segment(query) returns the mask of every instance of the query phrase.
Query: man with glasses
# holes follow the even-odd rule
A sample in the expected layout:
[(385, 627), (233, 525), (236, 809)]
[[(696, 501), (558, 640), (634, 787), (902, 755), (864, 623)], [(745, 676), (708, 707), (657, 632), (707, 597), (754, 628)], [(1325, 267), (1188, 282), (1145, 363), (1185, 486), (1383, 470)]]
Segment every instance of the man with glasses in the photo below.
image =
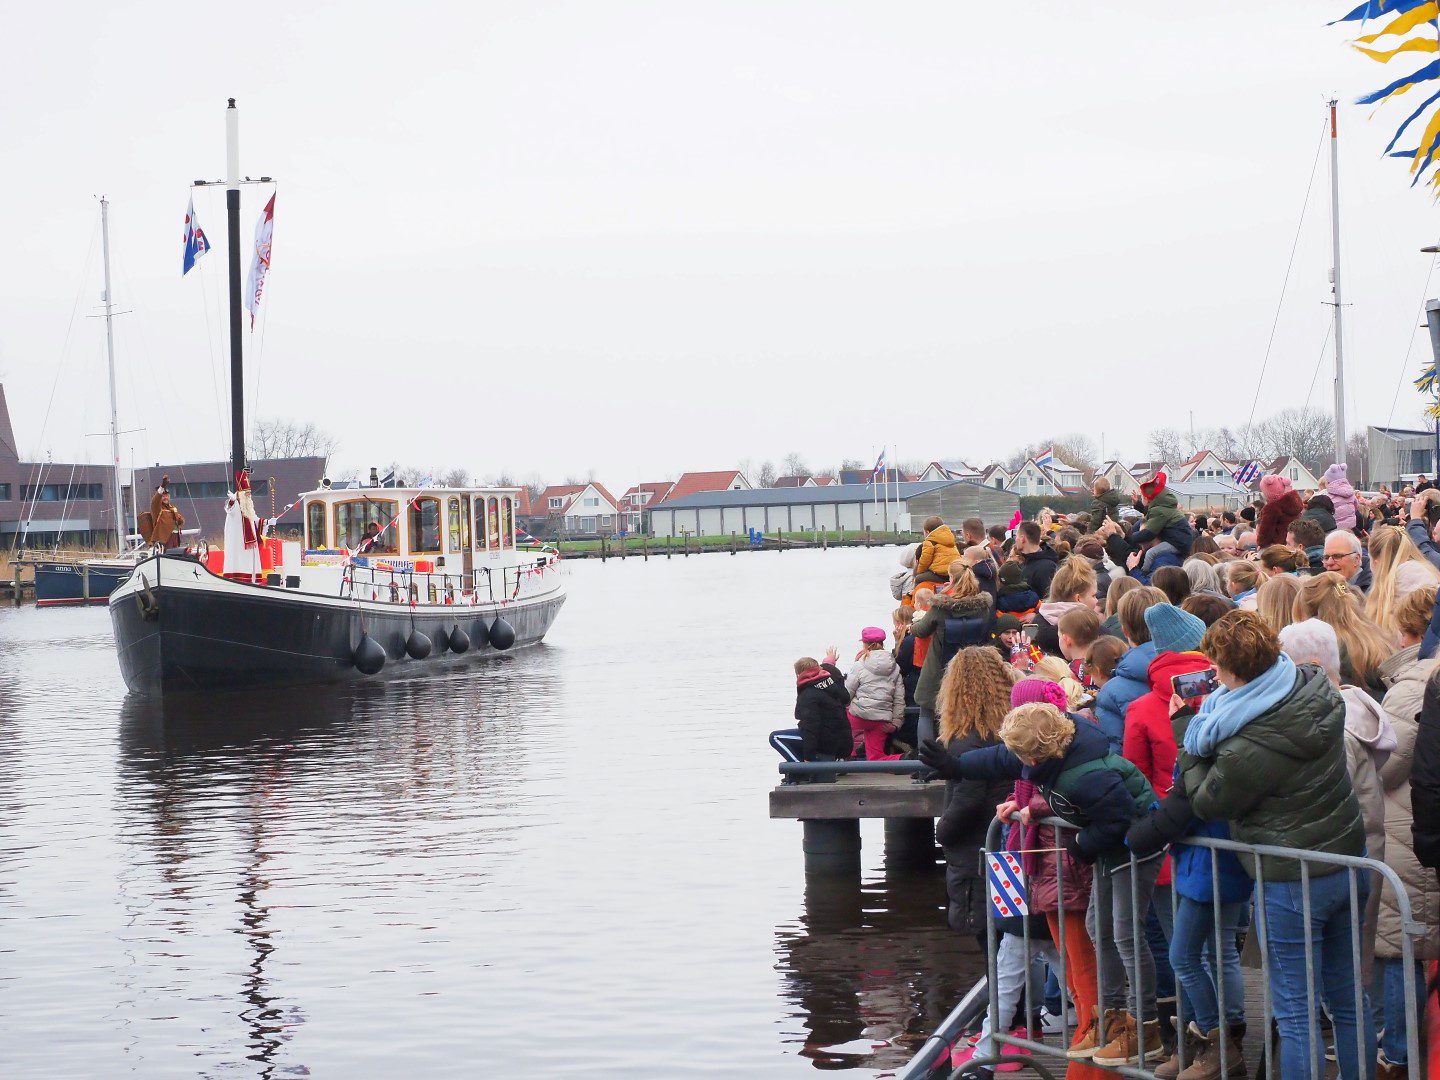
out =
[(1344, 530), (1335, 530), (1326, 535), (1323, 551), (1323, 569), (1340, 573), (1348, 583), (1363, 592), (1368, 590), (1372, 580), (1372, 574), (1359, 540), (1354, 533)]

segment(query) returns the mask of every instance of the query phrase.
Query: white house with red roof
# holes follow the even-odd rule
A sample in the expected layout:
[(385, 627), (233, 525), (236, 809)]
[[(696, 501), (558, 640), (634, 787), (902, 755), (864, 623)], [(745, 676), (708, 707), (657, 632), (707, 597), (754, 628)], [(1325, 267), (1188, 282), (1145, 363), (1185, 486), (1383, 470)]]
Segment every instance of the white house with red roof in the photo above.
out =
[(636, 484), (630, 487), (621, 498), (619, 508), (622, 520), (623, 531), (630, 534), (637, 534), (643, 531), (644, 512), (651, 504), (660, 502), (669, 495), (674, 483), (669, 481)]
[(532, 523), (541, 518), (547, 523), (539, 527), (555, 537), (582, 537), (609, 536), (619, 532), (620, 526), (618, 501), (605, 489), (603, 484), (592, 482), (578, 485), (550, 485), (533, 502)]
[(705, 472), (686, 472), (674, 483), (661, 501), (668, 499), (676, 499), (701, 492), (720, 491), (750, 490), (753, 486), (740, 470), (722, 470)]
[(1096, 475), (1105, 477), (1110, 482), (1112, 489), (1116, 490), (1128, 497), (1139, 492), (1139, 482), (1129, 468), (1116, 459), (1111, 459), (1101, 464), (1096, 471)]
[(1206, 449), (1197, 452), (1192, 457), (1176, 466), (1173, 475), (1173, 479), (1184, 482), (1195, 480), (1233, 480), (1233, 474), (1239, 466), (1225, 460), (1213, 450)]

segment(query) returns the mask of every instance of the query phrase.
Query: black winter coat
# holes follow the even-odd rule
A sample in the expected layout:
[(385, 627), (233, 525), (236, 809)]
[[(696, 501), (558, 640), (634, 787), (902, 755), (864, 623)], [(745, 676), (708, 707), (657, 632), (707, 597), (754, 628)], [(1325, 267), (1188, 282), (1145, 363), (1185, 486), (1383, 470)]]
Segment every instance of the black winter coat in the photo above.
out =
[(916, 689), (916, 702), (923, 709), (934, 714), (946, 666), (961, 647), (989, 644), (994, 621), (990, 598), (984, 593), (959, 599), (937, 592), (930, 611), (913, 621), (913, 631), (916, 636), (931, 638)]
[(1412, 831), (1414, 853), (1420, 864), (1440, 872), (1440, 682), (1432, 678), (1425, 688), (1422, 707), (1419, 714), (1411, 777)]
[[(943, 813), (936, 823), (936, 838), (945, 855), (949, 926), (957, 932), (974, 935), (985, 933), (989, 900), (985, 880), (981, 873), (979, 853), (984, 846), (989, 825), (994, 818), (996, 806), (1006, 801), (1012, 788), (1012, 783), (999, 778), (947, 781)], [(947, 750), (953, 758), (965, 752), (999, 745), (998, 739), (986, 739), (972, 733), (949, 743)]]
[(802, 736), (802, 761), (820, 760), (822, 755), (829, 758), (845, 760), (851, 758), (853, 746), (852, 735), (846, 709), (850, 701), (844, 677), (834, 665), (824, 664), (820, 675), (806, 682), (797, 684), (797, 696), (794, 716)]
[(1028, 585), (1044, 600), (1048, 595), (1051, 582), (1059, 567), (1059, 560), (1055, 550), (1043, 543), (1038, 551), (1021, 555), (1023, 577)]
[(981, 591), (989, 595), (993, 603), (998, 594), (998, 574), (994, 561), (987, 558), (971, 568), (976, 577)]

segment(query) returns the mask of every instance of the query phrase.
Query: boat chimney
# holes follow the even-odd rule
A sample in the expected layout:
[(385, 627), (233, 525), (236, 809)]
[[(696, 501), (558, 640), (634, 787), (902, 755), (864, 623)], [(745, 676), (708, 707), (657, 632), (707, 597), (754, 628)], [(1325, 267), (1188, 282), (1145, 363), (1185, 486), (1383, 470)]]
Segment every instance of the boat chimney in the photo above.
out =
[(379, 481), (378, 471), (376, 467), (370, 468), (369, 487), (376, 488), (380, 486)]

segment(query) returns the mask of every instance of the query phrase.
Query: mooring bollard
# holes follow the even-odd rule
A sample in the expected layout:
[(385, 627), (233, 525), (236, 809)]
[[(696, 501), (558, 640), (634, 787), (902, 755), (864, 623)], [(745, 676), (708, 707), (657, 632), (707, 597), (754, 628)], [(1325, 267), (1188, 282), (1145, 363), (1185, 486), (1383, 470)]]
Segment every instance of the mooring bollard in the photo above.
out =
[(865, 525), (865, 533), (864, 542), (866, 547), (868, 548), (872, 546), (871, 525)]
[(732, 556), (738, 551), (738, 536), (736, 532), (732, 530), (731, 535), (731, 552)]
[(669, 560), (672, 556), (672, 550), (673, 534), (671, 534), (666, 536), (666, 542), (665, 557)]
[(843, 875), (858, 874), (860, 867), (861, 844), (859, 819), (807, 819), (802, 822), (803, 832), (802, 846), (806, 873)]
[(688, 558), (690, 551), (690, 534), (686, 533), (684, 537), (684, 555)]
[(642, 561), (648, 561), (648, 534), (642, 534)]

